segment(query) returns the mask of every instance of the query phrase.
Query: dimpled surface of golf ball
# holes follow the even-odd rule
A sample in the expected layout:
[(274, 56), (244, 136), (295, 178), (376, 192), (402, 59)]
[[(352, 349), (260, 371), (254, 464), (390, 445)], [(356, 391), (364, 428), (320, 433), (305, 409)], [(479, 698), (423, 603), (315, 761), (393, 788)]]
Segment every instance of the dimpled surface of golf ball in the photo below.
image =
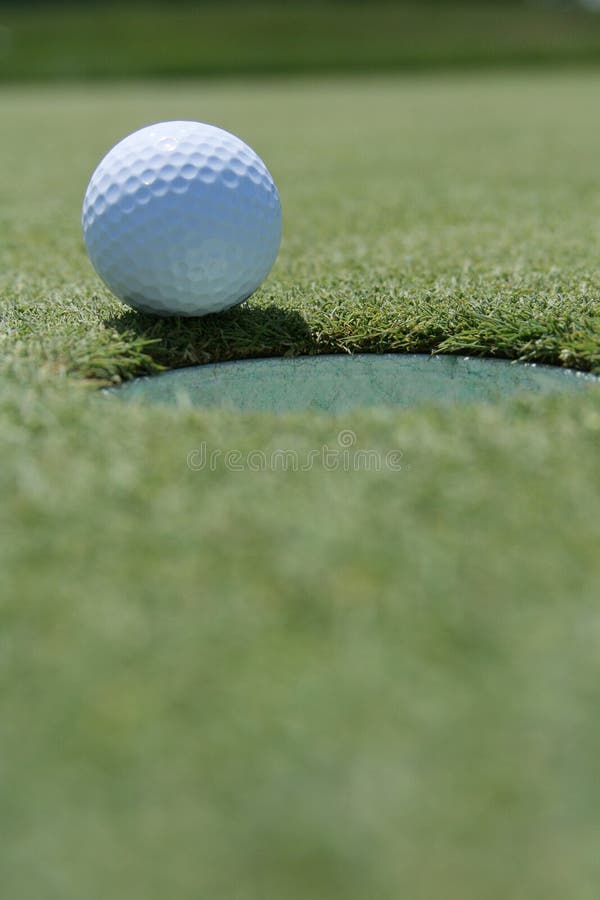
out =
[(104, 157), (93, 174), (85, 194), (82, 217), (83, 236), (93, 267), (115, 296), (139, 310), (160, 315), (198, 316), (220, 311), (246, 300), (266, 278), (277, 256), (281, 235), (281, 206), (276, 186), (264, 163), (251, 148), (235, 136), (215, 126), (191, 121), (172, 121), (147, 126), (123, 139)]

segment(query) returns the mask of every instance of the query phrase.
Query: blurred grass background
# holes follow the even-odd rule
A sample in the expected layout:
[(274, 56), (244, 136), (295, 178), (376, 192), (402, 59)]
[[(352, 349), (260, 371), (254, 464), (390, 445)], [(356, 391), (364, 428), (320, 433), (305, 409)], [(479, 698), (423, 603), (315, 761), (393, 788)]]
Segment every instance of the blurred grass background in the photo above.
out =
[(20, 2), (0, 3), (0, 80), (178, 76), (346, 72), (496, 65), (600, 62), (600, 16), (594, 13), (595, 0), (580, 2), (530, 2), (483, 0), (396, 2), (389, 0), (336, 0), (294, 0), (254, 2), (206, 0), (144, 3), (140, 2)]

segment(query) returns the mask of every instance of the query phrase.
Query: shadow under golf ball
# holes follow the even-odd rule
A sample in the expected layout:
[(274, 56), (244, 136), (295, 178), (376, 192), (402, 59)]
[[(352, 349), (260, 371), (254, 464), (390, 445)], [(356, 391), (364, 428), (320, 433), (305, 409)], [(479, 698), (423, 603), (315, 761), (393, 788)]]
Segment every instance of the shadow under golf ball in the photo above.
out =
[(492, 359), (420, 354), (362, 354), (258, 359), (204, 365), (174, 370), (151, 377), (141, 377), (109, 391), (126, 400), (250, 411), (286, 412), (312, 410), (335, 414), (366, 407), (415, 407), (431, 403), (456, 404), (475, 402), (496, 402), (509, 395), (525, 392), (544, 394), (553, 392), (572, 393), (600, 384), (600, 378), (586, 373), (551, 366)]

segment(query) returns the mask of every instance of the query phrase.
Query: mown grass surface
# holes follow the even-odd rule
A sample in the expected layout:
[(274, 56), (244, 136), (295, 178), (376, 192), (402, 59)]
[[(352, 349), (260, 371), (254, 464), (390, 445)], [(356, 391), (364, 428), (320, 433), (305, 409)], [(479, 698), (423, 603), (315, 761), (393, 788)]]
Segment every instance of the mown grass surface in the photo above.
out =
[(169, 76), (263, 74), (466, 67), (497, 65), (600, 61), (600, 17), (581, 8), (520, 3), (434, 2), (338, 2), (331, 0), (324, 2), (203, 2), (147, 3), (131, 1), (123, 3), (17, 3), (0, 5), (0, 77), (8, 80), (104, 78), (130, 76)]
[[(531, 358), (598, 371), (600, 191), (595, 75), (566, 75), (337, 81), (3, 90), (0, 170), (6, 174), (0, 211), (1, 370), (0, 387), (0, 722), (2, 751), (0, 868), (7, 897), (57, 898), (345, 898), (593, 898), (599, 879), (596, 691), (598, 660), (600, 396), (518, 400), (495, 407), (362, 412), (336, 419), (310, 414), (281, 418), (123, 405), (95, 396), (93, 386), (166, 366), (254, 355), (355, 350), (441, 350)], [(168, 116), (212, 120), (242, 135), (265, 157), (281, 189), (286, 223), (281, 256), (267, 284), (247, 307), (201, 322), (150, 320), (111, 300), (90, 269), (79, 238), (79, 206), (88, 176), (100, 155), (125, 132)], [(186, 462), (194, 448), (303, 452), (340, 446), (340, 431), (351, 429), (358, 448), (401, 452), (402, 471), (330, 471), (318, 463), (309, 471), (191, 471)]]

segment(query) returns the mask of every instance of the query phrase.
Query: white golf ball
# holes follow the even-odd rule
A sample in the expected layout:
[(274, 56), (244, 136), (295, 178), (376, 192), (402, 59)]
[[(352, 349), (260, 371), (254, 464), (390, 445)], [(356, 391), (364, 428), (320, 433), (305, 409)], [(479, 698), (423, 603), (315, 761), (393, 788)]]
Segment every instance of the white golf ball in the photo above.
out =
[(223, 310), (247, 299), (266, 278), (276, 258), (281, 238), (281, 206), (276, 186), (264, 163), (245, 142), (216, 126), (190, 121), (173, 121), (150, 125), (121, 140), (101, 161), (90, 180), (83, 203), (82, 225), (85, 244), (94, 267), (113, 294), (134, 308), (159, 315), (199, 316)]

